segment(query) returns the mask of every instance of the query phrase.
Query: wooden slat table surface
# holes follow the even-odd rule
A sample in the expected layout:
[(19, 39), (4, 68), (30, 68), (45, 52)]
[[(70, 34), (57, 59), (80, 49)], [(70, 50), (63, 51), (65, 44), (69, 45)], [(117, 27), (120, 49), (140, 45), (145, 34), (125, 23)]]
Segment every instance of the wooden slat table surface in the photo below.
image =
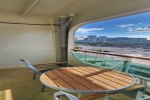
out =
[(68, 92), (79, 93), (108, 93), (115, 92), (119, 91), (124, 90), (133, 85), (134, 85), (135, 81), (135, 79), (131, 76), (127, 74), (121, 72), (108, 69), (93, 67), (85, 67), (79, 66), (77, 67), (71, 67), (61, 68), (49, 71), (41, 75), (40, 79), (43, 84), (49, 87), (54, 89)]

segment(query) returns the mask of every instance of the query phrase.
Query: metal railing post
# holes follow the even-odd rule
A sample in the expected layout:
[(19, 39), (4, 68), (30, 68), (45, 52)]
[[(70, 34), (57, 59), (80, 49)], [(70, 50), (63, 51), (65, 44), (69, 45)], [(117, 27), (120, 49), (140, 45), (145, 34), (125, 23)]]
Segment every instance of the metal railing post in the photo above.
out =
[(85, 54), (85, 62), (86, 60), (86, 52), (84, 52)]
[(95, 61), (96, 63), (97, 58), (97, 54), (96, 53)]
[(124, 64), (122, 70), (124, 72), (128, 72), (131, 62), (132, 58), (126, 58), (124, 62)]

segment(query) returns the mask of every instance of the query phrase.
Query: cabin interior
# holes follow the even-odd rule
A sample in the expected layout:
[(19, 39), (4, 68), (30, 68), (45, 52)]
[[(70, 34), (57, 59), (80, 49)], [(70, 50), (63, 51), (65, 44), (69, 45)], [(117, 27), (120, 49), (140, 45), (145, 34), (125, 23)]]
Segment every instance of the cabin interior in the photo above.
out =
[[(26, 68), (22, 68), (19, 63), (18, 64), (19, 59), (25, 59), (29, 61), (33, 64), (37, 64), (49, 62), (56, 62), (67, 61), (69, 65), (74, 66), (82, 66), (89, 65), (82, 62), (76, 59), (72, 54), (72, 50), (70, 50), (74, 48), (74, 39), (76, 30), (83, 25), (89, 23), (111, 19), (130, 15), (137, 14), (150, 11), (150, 0), (0, 0), (0, 100), (54, 100), (53, 94), (56, 90), (46, 87), (45, 93), (40, 91), (41, 83), (38, 75), (36, 80), (32, 80), (32, 72)], [(122, 94), (113, 95), (116, 100), (135, 100)], [(110, 100), (104, 97), (97, 100)], [(76, 96), (78, 94), (72, 94)]]

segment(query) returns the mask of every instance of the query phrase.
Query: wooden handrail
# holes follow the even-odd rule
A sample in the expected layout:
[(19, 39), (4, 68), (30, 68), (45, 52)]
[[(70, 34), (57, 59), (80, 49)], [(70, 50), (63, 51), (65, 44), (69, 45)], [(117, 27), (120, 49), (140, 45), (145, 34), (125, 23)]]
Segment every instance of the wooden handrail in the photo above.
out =
[(142, 57), (132, 56), (119, 54), (115, 54), (103, 52), (92, 51), (88, 50), (75, 49), (71, 49), (71, 50), (76, 51), (78, 51), (86, 53), (88, 52), (89, 53), (102, 54), (104, 54), (109, 55), (122, 57), (133, 58), (145, 60), (150, 60), (150, 58), (148, 57)]

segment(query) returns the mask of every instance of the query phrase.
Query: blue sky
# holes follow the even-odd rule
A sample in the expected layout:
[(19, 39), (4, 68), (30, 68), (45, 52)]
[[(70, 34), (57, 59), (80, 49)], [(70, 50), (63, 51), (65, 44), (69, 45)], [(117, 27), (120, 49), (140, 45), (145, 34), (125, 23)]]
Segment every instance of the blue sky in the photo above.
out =
[(133, 15), (128, 16), (119, 18), (112, 19), (104, 21), (96, 22), (88, 24), (85, 25), (81, 27), (77, 30), (75, 35), (76, 37), (78, 36), (82, 36), (87, 37), (89, 35), (106, 36), (109, 37), (131, 37), (138, 38), (136, 37), (147, 38), (149, 41), (150, 39), (150, 12), (145, 12), (147, 13), (144, 13)]

